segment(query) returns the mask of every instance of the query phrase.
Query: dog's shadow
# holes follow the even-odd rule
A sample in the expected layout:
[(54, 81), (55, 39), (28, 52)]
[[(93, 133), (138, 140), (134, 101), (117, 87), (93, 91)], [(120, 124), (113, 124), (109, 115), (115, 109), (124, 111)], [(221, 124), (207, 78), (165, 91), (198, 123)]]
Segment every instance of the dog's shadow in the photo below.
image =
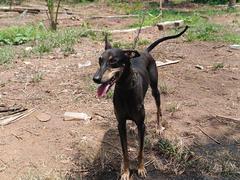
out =
[(121, 164), (121, 148), (119, 140), (118, 131), (115, 129), (109, 129), (104, 135), (101, 144), (99, 151), (98, 151), (92, 164), (89, 172), (87, 173), (86, 178), (87, 179), (104, 180), (110, 180), (118, 179), (119, 175), (119, 172)]
[[(116, 129), (109, 129), (104, 135), (103, 140), (102, 138), (101, 146), (95, 157), (93, 162), (90, 166), (88, 173), (84, 176), (84, 179), (99, 180), (116, 180), (120, 179), (120, 175), (122, 159), (122, 151), (119, 136), (118, 130)], [(130, 173), (133, 180), (143, 179), (137, 176), (137, 161), (138, 143), (138, 139), (137, 134), (132, 134), (128, 131), (128, 145), (130, 160)], [(144, 179), (159, 179), (159, 177), (167, 178), (158, 170), (151, 166), (147, 166), (146, 168), (148, 172), (147, 176), (148, 177)], [(147, 162), (147, 158), (144, 160)]]
[[(86, 152), (79, 152), (82, 150), (78, 149), (73, 160), (74, 166), (69, 172), (66, 177), (66, 179), (73, 180), (79, 179), (80, 180), (120, 180), (120, 175), (122, 159), (122, 152), (121, 147), (118, 130), (110, 128), (110, 129), (106, 131), (102, 139), (100, 147), (97, 153)], [(145, 167), (147, 171), (147, 176), (144, 180), (148, 180), (167, 179), (165, 180), (174, 179), (184, 180), (187, 179), (201, 179), (201, 176), (196, 175), (192, 176), (191, 174), (176, 175), (167, 173), (165, 171), (155, 167), (152, 161), (153, 156), (159, 160), (159, 156), (150, 151), (151, 148), (145, 147)], [(128, 131), (128, 146), (130, 161), (130, 168), (132, 180), (137, 180), (144, 179), (137, 175), (137, 161), (138, 145), (138, 141), (137, 134), (132, 134)], [(87, 156), (87, 154), (95, 154), (93, 161), (85, 164), (81, 156)]]

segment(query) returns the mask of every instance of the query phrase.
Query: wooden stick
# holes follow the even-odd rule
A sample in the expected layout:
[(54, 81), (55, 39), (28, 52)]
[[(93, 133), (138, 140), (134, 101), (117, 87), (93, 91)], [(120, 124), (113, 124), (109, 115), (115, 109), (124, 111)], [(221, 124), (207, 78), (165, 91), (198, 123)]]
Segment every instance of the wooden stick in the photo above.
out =
[(107, 18), (111, 18), (109, 19), (114, 18), (125, 18), (134, 17), (138, 17), (138, 15), (116, 15), (114, 16), (94, 16), (84, 18), (86, 19), (94, 19)]
[(163, 30), (168, 28), (172, 28), (181, 27), (184, 25), (184, 21), (182, 20), (178, 20), (174, 21), (167, 21), (160, 23), (157, 24), (159, 30)]
[(227, 120), (237, 122), (235, 123), (240, 123), (240, 119), (238, 118), (234, 118), (229, 116), (215, 115), (216, 118), (219, 118)]
[[(138, 28), (133, 28), (129, 29), (122, 29), (118, 30), (120, 29), (116, 30), (110, 30), (107, 32), (111, 33), (125, 33), (137, 31), (140, 29)], [(105, 30), (93, 29), (89, 29), (89, 31), (100, 32), (106, 32)], [(145, 26), (141, 28), (141, 30), (151, 28), (154, 26)]]
[(1, 117), (0, 120), (0, 125), (7, 125), (11, 123), (21, 119), (29, 115), (35, 111), (35, 109), (31, 109), (23, 113), (20, 113), (12, 115), (5, 117)]
[(211, 136), (209, 135), (205, 132), (198, 126), (196, 127), (204, 134), (218, 144), (222, 144), (220, 142)]
[(140, 26), (138, 30), (137, 36), (135, 37), (132, 49), (135, 49), (138, 41), (139, 41), (139, 36), (141, 32), (142, 27), (145, 19), (146, 14), (145, 12), (142, 18)]
[(157, 68), (158, 67), (165, 66), (167, 65), (174, 64), (181, 62), (178, 60), (173, 61), (169, 60), (166, 60), (166, 62), (158, 61), (156, 61)]
[(29, 8), (23, 7), (24, 8), (17, 7), (9, 9), (9, 8), (4, 7), (0, 7), (0, 11), (5, 12), (14, 12), (23, 13), (26, 9), (28, 13), (31, 13), (36, 14), (40, 13), (40, 9), (33, 8)]

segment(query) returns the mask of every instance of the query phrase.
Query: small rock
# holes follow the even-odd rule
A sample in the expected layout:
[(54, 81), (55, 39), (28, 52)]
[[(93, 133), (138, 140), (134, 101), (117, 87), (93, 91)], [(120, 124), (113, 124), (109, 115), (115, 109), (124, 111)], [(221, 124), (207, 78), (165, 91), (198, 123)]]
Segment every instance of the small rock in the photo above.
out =
[(233, 45), (228, 46), (232, 49), (240, 50), (240, 45), (237, 44), (233, 44)]
[(67, 93), (68, 91), (68, 89), (65, 89), (60, 92), (64, 93)]
[(24, 64), (28, 65), (32, 63), (28, 61), (24, 61)]
[(67, 121), (78, 120), (82, 120), (86, 121), (91, 119), (92, 117), (88, 115), (85, 113), (70, 112), (65, 112), (64, 115), (64, 120)]
[(51, 118), (52, 117), (48, 114), (46, 113), (38, 113), (35, 117), (41, 122), (46, 122), (50, 120)]
[(91, 65), (91, 61), (87, 61), (84, 63), (80, 63), (78, 64), (78, 68), (87, 67)]
[(32, 51), (33, 48), (31, 47), (27, 47), (26, 46), (25, 51)]

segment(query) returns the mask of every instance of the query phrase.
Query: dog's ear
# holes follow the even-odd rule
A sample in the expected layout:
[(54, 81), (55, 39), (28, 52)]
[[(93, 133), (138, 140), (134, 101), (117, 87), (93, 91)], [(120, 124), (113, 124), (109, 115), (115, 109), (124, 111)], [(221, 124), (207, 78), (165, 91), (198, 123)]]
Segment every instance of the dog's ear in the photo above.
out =
[(109, 41), (108, 40), (108, 34), (106, 32), (105, 37), (105, 50), (109, 49), (113, 48), (112, 47)]
[(134, 57), (139, 57), (140, 55), (140, 53), (138, 51), (134, 50), (124, 50), (124, 54), (130, 58), (128, 59), (136, 58)]

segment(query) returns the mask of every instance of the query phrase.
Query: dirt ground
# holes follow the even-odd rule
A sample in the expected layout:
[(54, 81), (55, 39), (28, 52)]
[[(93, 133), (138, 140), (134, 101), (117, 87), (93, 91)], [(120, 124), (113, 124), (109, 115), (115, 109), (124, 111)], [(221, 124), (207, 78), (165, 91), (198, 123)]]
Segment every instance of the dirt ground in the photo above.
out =
[[(98, 66), (98, 58), (104, 47), (102, 42), (93, 41), (87, 38), (81, 38), (74, 48), (76, 53), (66, 57), (57, 50), (41, 57), (34, 57), (22, 59), (15, 59), (12, 64), (0, 66), (0, 103), (9, 106), (16, 104), (35, 109), (34, 113), (14, 123), (0, 128), (0, 180), (17, 179), (118, 179), (121, 160), (121, 151), (117, 129), (117, 125), (113, 111), (113, 107), (111, 98), (96, 99), (96, 86), (91, 79)], [(207, 157), (213, 163), (217, 158), (233, 164), (238, 168), (240, 167), (240, 126), (239, 122), (215, 117), (216, 115), (240, 118), (240, 50), (229, 49), (229, 44), (208, 42), (187, 42), (184, 37), (180, 38), (163, 43), (154, 49), (152, 55), (157, 60), (181, 60), (178, 64), (163, 67), (159, 67), (159, 87), (164, 84), (167, 88), (167, 94), (161, 96), (164, 121), (167, 123), (164, 137), (179, 142), (184, 146), (193, 150), (196, 154)], [(153, 151), (149, 151), (147, 147), (145, 151), (147, 164), (148, 179), (225, 179), (224, 177), (201, 173), (196, 171), (179, 173), (170, 172), (162, 167), (158, 168), (151, 162), (160, 162), (160, 167), (163, 160)], [(147, 137), (152, 136), (155, 123), (156, 107), (149, 91), (145, 100)], [(78, 112), (84, 112), (92, 116), (91, 121), (63, 121), (63, 115), (65, 111)], [(152, 41), (171, 32), (160, 32), (154, 27), (142, 31), (141, 38)], [(126, 24), (135, 20), (107, 19), (99, 21), (103, 27), (114, 29), (120, 28), (120, 23)], [(130, 156), (134, 165), (137, 153), (137, 138), (133, 135), (129, 135), (129, 148)], [(134, 33), (113, 34), (113, 41), (124, 41), (131, 42), (135, 35)], [(23, 24), (47, 18), (43, 16), (30, 16), (17, 22)], [(92, 5), (85, 5), (85, 7), (79, 7), (81, 11), (90, 12), (103, 15)], [(45, 123), (40, 121), (35, 117), (41, 112), (51, 115), (51, 119)], [(6, 21), (0, 20), (0, 26), (8, 26), (17, 21), (15, 16)], [(78, 65), (87, 61), (91, 61), (92, 65), (88, 67), (79, 68)], [(40, 73), (43, 78), (38, 82), (32, 82), (33, 77)], [(223, 63), (224, 67), (216, 70), (212, 70), (216, 63)], [(114, 13), (109, 7), (100, 7), (108, 10), (105, 15), (110, 15)], [(204, 134), (202, 130), (221, 143), (218, 144)], [(196, 68), (195, 64), (203, 66), (202, 70)], [(69, 20), (68, 25), (75, 24), (74, 20)], [(66, 25), (66, 21), (62, 20), (60, 26)], [(222, 167), (215, 166), (216, 173)], [(215, 17), (220, 22), (220, 17)], [(171, 107), (176, 108), (171, 112)]]

